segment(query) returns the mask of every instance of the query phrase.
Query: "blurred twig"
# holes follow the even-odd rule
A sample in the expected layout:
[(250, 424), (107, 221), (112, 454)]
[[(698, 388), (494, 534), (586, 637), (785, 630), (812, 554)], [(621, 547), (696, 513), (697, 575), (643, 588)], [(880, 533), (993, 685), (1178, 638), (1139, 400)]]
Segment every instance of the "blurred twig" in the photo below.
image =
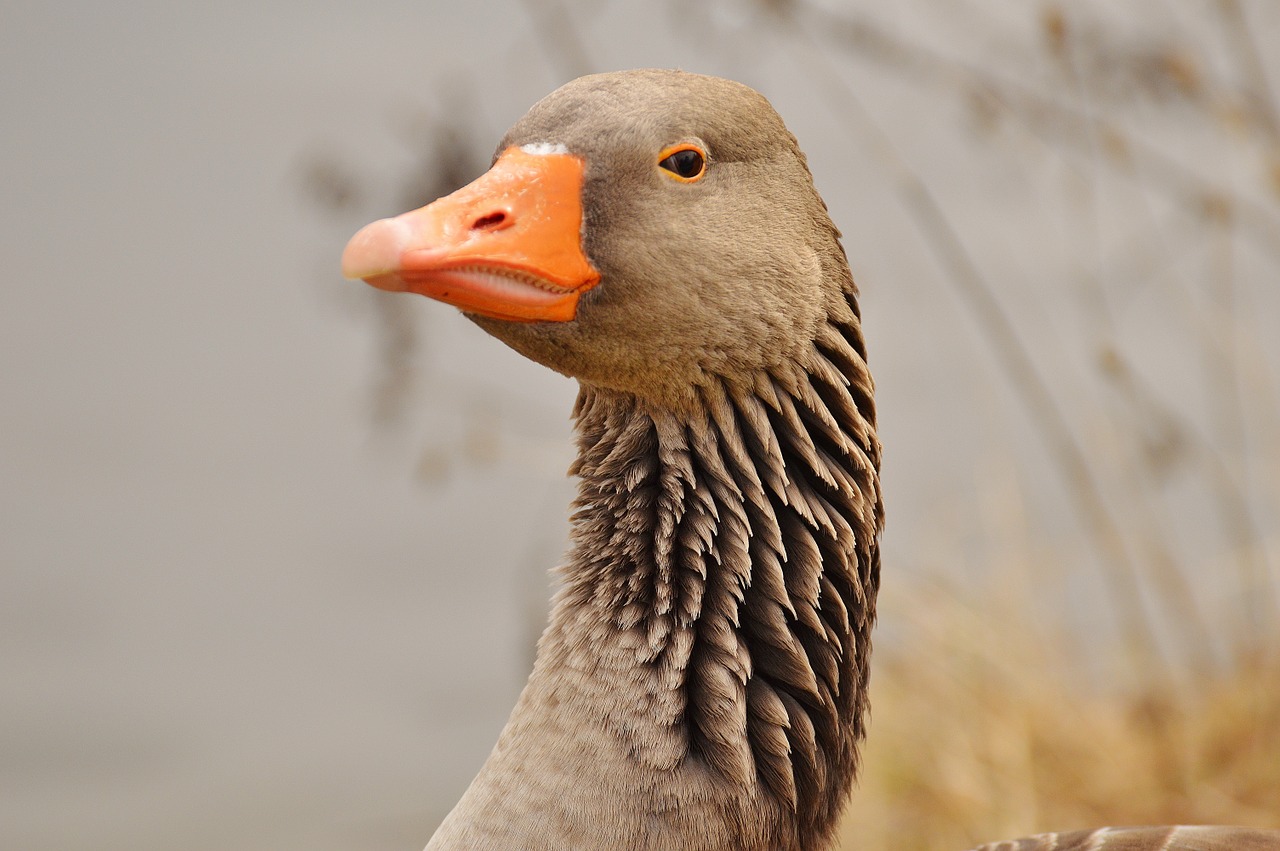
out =
[[(864, 59), (871, 59), (934, 84), (957, 90), (964, 95), (976, 94), (1027, 129), (1052, 150), (1065, 143), (1090, 152), (1092, 148), (1091, 134), (1097, 132), (1103, 138), (1110, 161), (1140, 163), (1148, 184), (1165, 190), (1191, 209), (1231, 196), (1228, 190), (1212, 182), (1102, 116), (1089, 116), (1019, 81), (999, 78), (991, 73), (917, 45), (907, 43), (864, 18), (853, 19), (810, 3), (802, 5), (806, 31), (818, 32)], [(1274, 210), (1242, 197), (1234, 198), (1240, 232), (1263, 250), (1280, 258), (1280, 218)], [(1240, 100), (1221, 92), (1205, 99), (1212, 101)], [(812, 43), (810, 49), (821, 55), (821, 46)]]
[[(1176, 562), (1165, 543), (1167, 536), (1158, 530), (1159, 523), (1152, 508), (1152, 494), (1146, 493), (1130, 503), (1127, 527), (1134, 544), (1144, 554), (1143, 562), (1163, 591), (1154, 598), (1171, 610), (1178, 628), (1173, 633), (1181, 640), (1182, 656), (1192, 673), (1202, 675), (1209, 671), (1213, 647), (1209, 630), (1198, 607), (1188, 578)], [(1063, 12), (1053, 7), (1048, 24), (1052, 56), (1058, 63), (1077, 101), (1085, 107), (1080, 111), (1088, 120), (1097, 114), (1089, 82), (1079, 68), (1078, 39), (1072, 37), (1072, 28)], [(1167, 465), (1172, 448), (1185, 445), (1181, 431), (1170, 417), (1138, 416), (1139, 425), (1153, 422), (1161, 426), (1158, 439), (1147, 443), (1154, 448), (1147, 455), (1148, 465), (1128, 463), (1134, 475), (1124, 476), (1136, 488), (1149, 481), (1150, 477), (1139, 475), (1144, 466)], [(1109, 343), (1117, 338), (1099, 277), (1104, 271), (1100, 266), (1087, 276), (1098, 293), (1094, 328)], [(1084, 129), (1090, 150), (1091, 176), (1094, 182), (1101, 179), (1103, 138), (1097, 125), (1090, 120)], [(1095, 255), (1103, 242), (1095, 183), (1086, 184), (1086, 203)], [(1102, 362), (1125, 390), (1133, 390), (1125, 362), (1118, 351), (1108, 345), (1108, 355)]]
[[(1208, 335), (1205, 357), (1210, 374), (1209, 387), (1214, 401), (1211, 407), (1216, 419), (1215, 430), (1225, 451), (1221, 478), (1247, 486), (1249, 473), (1244, 460), (1249, 454), (1249, 437), (1240, 389), (1241, 380), (1238, 344), (1232, 331), (1237, 321), (1233, 227), (1228, 207), (1215, 222), (1216, 269), (1214, 276), (1219, 321), (1213, 324), (1227, 332)], [(1239, 570), (1240, 605), (1245, 621), (1239, 628), (1244, 645), (1239, 650), (1242, 659), (1273, 655), (1266, 642), (1277, 637), (1275, 626), (1280, 620), (1275, 593), (1270, 586), (1268, 567), (1246, 502), (1231, 499), (1222, 503), (1220, 512), (1230, 544), (1230, 553)], [(1227, 494), (1234, 494), (1238, 488), (1233, 486)]]
[(1280, 120), (1277, 116), (1278, 104), (1255, 40), (1249, 26), (1239, 0), (1218, 0), (1217, 6), (1234, 49), (1234, 53), (1242, 64), (1250, 83), (1249, 100), (1252, 109), (1274, 144), (1280, 144)]

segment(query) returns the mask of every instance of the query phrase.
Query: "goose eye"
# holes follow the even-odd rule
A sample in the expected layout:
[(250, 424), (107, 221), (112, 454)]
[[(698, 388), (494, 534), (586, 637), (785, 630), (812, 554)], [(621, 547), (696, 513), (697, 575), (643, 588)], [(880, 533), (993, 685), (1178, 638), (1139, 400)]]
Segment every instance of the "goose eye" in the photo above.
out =
[(664, 149), (660, 155), (659, 165), (675, 178), (684, 182), (691, 182), (699, 179), (704, 175), (706, 168), (706, 160), (704, 152), (696, 146), (686, 144)]

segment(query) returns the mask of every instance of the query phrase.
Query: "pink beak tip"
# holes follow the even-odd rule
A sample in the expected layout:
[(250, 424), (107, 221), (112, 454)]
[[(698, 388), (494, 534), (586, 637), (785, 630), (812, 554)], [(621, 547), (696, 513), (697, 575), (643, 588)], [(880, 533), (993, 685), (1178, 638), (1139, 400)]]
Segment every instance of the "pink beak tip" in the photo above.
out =
[(396, 218), (389, 218), (375, 221), (364, 227), (351, 238), (343, 252), (341, 266), (343, 276), (352, 280), (367, 279), (396, 271), (399, 267), (402, 253), (409, 241), (409, 233), (404, 223)]

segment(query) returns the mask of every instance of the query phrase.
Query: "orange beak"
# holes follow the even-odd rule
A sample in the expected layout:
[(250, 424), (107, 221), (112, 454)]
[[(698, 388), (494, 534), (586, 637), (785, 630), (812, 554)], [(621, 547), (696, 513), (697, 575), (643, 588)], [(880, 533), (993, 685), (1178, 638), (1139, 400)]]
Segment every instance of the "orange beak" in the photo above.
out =
[(513, 146), (505, 151), (490, 170), (469, 185), (418, 210), (371, 223), (353, 235), (342, 256), (342, 274), (384, 290), (414, 292), (449, 303), (464, 311), (507, 321), (570, 321), (575, 317), (579, 297), (601, 279), (583, 252), (581, 237), (583, 162), (569, 153), (533, 154)]

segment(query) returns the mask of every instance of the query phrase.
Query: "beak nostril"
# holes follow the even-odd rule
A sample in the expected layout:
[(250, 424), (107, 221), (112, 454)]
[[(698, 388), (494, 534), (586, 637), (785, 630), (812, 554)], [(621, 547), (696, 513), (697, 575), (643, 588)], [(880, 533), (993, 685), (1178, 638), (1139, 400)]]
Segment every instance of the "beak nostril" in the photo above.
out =
[(471, 226), (471, 230), (494, 230), (504, 228), (508, 223), (508, 217), (506, 212), (499, 210), (482, 216), (476, 219)]

